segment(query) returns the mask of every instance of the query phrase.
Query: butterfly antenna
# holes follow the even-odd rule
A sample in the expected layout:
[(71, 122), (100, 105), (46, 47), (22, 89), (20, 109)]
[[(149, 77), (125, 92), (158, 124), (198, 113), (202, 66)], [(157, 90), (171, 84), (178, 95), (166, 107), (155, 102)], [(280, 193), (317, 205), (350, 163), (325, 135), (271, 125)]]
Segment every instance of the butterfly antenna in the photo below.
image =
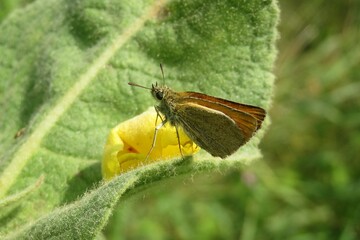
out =
[(163, 81), (163, 85), (165, 85), (165, 80), (163, 68), (162, 64), (160, 62), (160, 68), (162, 73)]
[(150, 90), (152, 90), (152, 88), (149, 88), (135, 83), (129, 82), (128, 83), (129, 85), (142, 88)]

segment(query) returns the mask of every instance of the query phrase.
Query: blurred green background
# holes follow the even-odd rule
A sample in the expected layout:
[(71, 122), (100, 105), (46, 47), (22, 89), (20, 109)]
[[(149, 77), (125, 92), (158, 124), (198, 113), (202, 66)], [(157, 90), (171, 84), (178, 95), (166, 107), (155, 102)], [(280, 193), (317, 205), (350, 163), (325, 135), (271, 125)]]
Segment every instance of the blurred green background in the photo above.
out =
[[(347, 0), (329, 1), (325, 0), (309, 1), (280, 0), (281, 18), (279, 29), (281, 37), (278, 41), (279, 56), (274, 69), (277, 78), (273, 106), (270, 112), (272, 124), (261, 144), (265, 159), (239, 172), (214, 173), (174, 182), (160, 188), (153, 189), (136, 198), (127, 199), (112, 217), (111, 222), (104, 232), (106, 239), (298, 239), (360, 239), (360, 54), (360, 0)], [(0, 23), (15, 9), (25, 7), (32, 0), (0, 0)]]

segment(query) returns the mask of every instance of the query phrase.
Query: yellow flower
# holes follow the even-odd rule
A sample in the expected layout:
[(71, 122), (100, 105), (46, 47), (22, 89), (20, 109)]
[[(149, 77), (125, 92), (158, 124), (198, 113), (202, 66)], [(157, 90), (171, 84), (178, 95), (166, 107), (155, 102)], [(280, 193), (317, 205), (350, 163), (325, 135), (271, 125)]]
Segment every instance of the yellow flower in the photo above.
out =
[[(155, 145), (149, 155), (148, 160), (146, 157), (150, 150), (153, 141), (155, 129), (155, 123), (157, 114), (153, 107), (147, 111), (133, 118), (121, 123), (110, 131), (104, 151), (104, 154), (102, 162), (102, 173), (104, 178), (108, 180), (117, 175), (133, 169), (153, 162), (167, 160), (173, 158), (181, 158), (178, 139), (176, 133), (176, 129), (168, 123), (158, 130)], [(184, 156), (191, 155), (199, 151), (200, 148), (185, 134), (181, 128), (178, 128), (179, 132), (180, 144), (181, 149)], [(157, 125), (162, 121), (159, 117)]]

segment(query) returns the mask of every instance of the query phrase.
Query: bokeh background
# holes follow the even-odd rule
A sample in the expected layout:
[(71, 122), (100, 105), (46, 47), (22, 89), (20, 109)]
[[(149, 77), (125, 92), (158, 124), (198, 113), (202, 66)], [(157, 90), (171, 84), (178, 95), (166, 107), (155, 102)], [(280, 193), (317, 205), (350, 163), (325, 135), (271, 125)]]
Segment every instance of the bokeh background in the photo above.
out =
[[(114, 214), (104, 233), (105, 239), (318, 239), (360, 239), (360, 59), (360, 0), (324, 0), (310, 1), (280, 0), (281, 20), (279, 27), (280, 37), (277, 43), (279, 52), (274, 71), (277, 78), (273, 106), (270, 112), (272, 124), (261, 144), (264, 156), (263, 160), (241, 171), (212, 173), (204, 176), (196, 176), (154, 188), (125, 201)], [(0, 23), (16, 8), (26, 7), (33, 0), (0, 0)]]

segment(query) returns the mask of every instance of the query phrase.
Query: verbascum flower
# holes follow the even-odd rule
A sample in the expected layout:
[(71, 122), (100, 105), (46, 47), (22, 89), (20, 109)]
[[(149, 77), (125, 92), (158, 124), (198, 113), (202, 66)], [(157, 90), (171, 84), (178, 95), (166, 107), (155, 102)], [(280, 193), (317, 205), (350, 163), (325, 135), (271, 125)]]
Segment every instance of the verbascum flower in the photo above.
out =
[[(121, 123), (110, 131), (105, 147), (102, 163), (102, 172), (104, 179), (109, 180), (117, 175), (153, 162), (162, 161), (182, 157), (180, 152), (179, 143), (183, 156), (189, 156), (201, 150), (183, 131), (180, 127), (178, 128), (179, 136), (178, 140), (175, 127), (168, 123), (159, 129), (156, 138), (154, 147), (151, 151), (155, 130), (155, 125), (157, 114), (153, 106), (151, 109), (133, 118)], [(161, 124), (161, 119), (158, 118), (157, 124)]]

